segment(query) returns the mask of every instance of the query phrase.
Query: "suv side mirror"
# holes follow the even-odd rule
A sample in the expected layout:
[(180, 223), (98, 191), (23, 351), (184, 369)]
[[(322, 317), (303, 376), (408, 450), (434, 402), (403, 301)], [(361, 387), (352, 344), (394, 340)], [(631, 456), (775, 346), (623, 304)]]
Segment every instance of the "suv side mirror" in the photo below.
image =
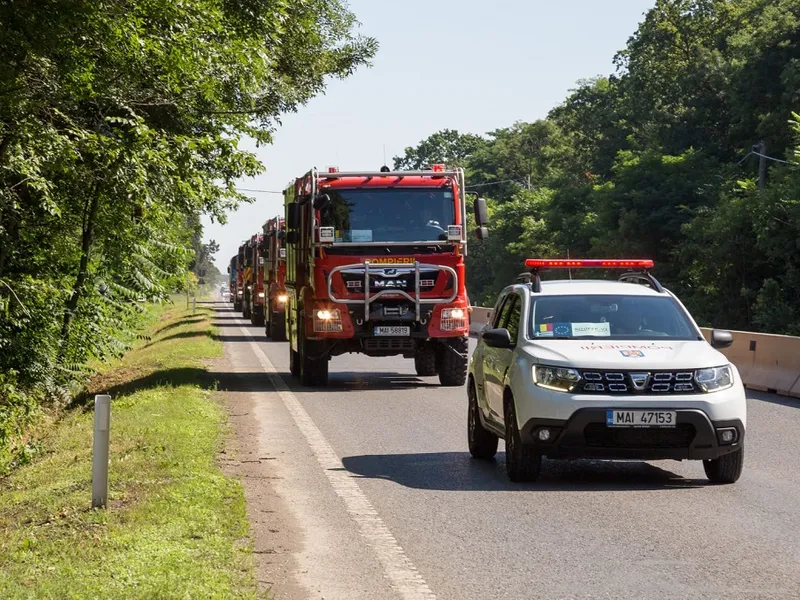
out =
[(477, 227), (482, 227), (487, 226), (489, 222), (487, 205), (485, 199), (479, 197), (474, 200), (474, 211)]
[(733, 342), (733, 336), (730, 331), (713, 329), (711, 333), (710, 345), (716, 349), (720, 349), (730, 347)]
[(490, 329), (483, 332), (481, 337), (487, 346), (498, 348), (512, 348), (513, 345), (509, 331), (503, 328), (498, 328), (494, 329)]
[(286, 218), (287, 228), (290, 229), (297, 229), (299, 222), (299, 205), (295, 203), (289, 203), (286, 208), (287, 214)]
[(330, 204), (331, 200), (329, 195), (325, 193), (321, 193), (316, 196), (313, 202), (313, 206), (315, 210), (322, 210)]

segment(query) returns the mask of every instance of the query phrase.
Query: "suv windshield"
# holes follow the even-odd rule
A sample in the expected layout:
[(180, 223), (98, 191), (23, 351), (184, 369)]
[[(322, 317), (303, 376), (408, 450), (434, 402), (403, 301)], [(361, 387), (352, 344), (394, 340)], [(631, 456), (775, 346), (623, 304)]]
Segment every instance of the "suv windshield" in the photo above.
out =
[(613, 339), (651, 339), (696, 340), (698, 335), (685, 313), (671, 297), (612, 295), (591, 295), (587, 296), (568, 296), (532, 297), (530, 338), (582, 339), (599, 337)]
[(321, 213), (321, 225), (335, 228), (335, 242), (386, 242), (447, 241), (447, 227), (455, 223), (455, 206), (452, 188), (363, 188), (326, 190), (332, 202)]

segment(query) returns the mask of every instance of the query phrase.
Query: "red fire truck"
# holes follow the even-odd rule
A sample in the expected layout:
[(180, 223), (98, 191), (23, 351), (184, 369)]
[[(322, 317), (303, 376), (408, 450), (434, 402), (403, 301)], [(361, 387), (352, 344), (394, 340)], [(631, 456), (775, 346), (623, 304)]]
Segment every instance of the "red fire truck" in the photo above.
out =
[(245, 309), (243, 314), (253, 325), (260, 326), (264, 324), (265, 313), (264, 308), (265, 304), (264, 281), (264, 259), (262, 255), (263, 235), (255, 234), (245, 245), (246, 258), (245, 277)]
[(266, 318), (265, 331), (266, 335), (276, 341), (286, 341), (285, 308), (288, 297), (285, 284), (286, 266), (286, 250), (284, 246), (285, 232), (285, 220), (281, 217), (276, 217), (267, 221), (263, 226), (262, 246), (263, 268), (263, 277), (262, 286), (266, 296)]
[[(326, 385), (330, 357), (353, 352), (379, 357), (399, 355), (414, 359), (418, 376), (438, 376), (442, 386), (463, 386), (467, 372), (469, 324), (464, 259), (467, 253), (467, 214), (462, 169), (446, 170), (443, 165), (434, 165), (432, 170), (392, 172), (385, 166), (378, 172), (309, 171), (284, 190), (287, 233), (287, 331), (290, 344), (290, 371), (306, 385)], [(485, 201), (477, 197), (474, 204), (478, 239), (488, 236)]]
[(236, 275), (236, 281), (234, 305), (234, 310), (237, 312), (243, 311), (245, 295), (244, 275), (245, 265), (245, 246), (244, 244), (239, 247), (236, 259), (235, 271)]
[(236, 294), (237, 290), (237, 270), (238, 256), (234, 255), (231, 259), (227, 270), (229, 275), (229, 298), (230, 302), (235, 304), (237, 296)]

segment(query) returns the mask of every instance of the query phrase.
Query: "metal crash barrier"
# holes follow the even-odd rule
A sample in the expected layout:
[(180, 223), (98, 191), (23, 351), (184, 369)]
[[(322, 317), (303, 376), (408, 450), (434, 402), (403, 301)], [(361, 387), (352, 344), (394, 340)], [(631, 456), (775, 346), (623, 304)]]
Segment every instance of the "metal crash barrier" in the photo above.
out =
[[(421, 321), (421, 304), (433, 304), (450, 303), (454, 301), (458, 294), (458, 276), (455, 270), (449, 266), (416, 262), (412, 265), (389, 265), (371, 266), (369, 260), (362, 263), (357, 263), (336, 267), (327, 275), (327, 282), (328, 296), (332, 302), (340, 304), (364, 304), (364, 322), (370, 321), (369, 306), (383, 296), (402, 296), (415, 304), (415, 321)], [(370, 270), (383, 270), (389, 268), (394, 269), (398, 274), (407, 275), (414, 272), (414, 297), (402, 289), (388, 288), (370, 295)], [(453, 279), (452, 294), (446, 298), (421, 298), (420, 285), (420, 269), (442, 271), (449, 273)], [(333, 278), (335, 274), (345, 271), (363, 271), (364, 281), (364, 294), (363, 299), (347, 299), (335, 297), (333, 290)]]

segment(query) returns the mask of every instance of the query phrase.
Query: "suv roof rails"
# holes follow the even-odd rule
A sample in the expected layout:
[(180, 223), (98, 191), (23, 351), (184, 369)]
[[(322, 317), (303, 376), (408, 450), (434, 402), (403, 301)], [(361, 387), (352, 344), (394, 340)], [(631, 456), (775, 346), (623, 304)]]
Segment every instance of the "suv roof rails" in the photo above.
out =
[(648, 285), (658, 293), (665, 293), (664, 289), (656, 278), (646, 270), (641, 272), (627, 272), (620, 276), (619, 281), (624, 282)]

